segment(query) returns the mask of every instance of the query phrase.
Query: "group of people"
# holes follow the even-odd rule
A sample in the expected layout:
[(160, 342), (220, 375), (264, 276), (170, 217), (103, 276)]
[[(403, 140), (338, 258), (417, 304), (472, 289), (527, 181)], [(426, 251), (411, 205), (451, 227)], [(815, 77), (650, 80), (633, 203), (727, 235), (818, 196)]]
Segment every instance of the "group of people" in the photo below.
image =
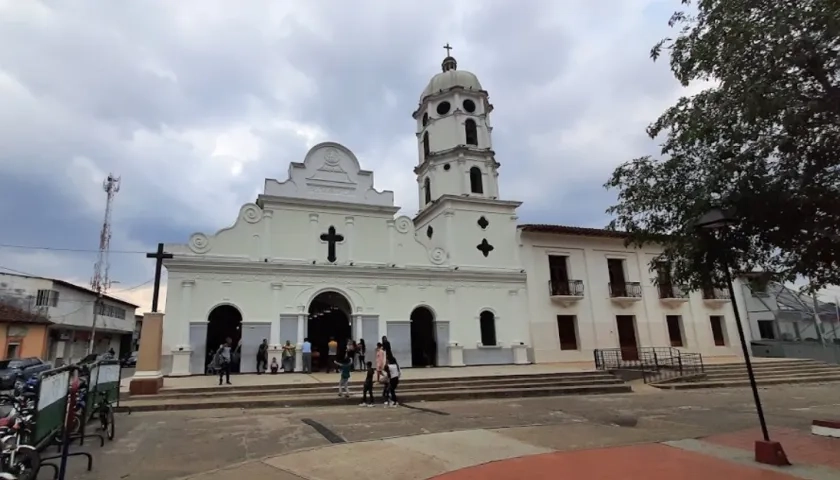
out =
[[(391, 344), (384, 335), (376, 347), (375, 362), (366, 361), (366, 346), (363, 339), (356, 341), (349, 339), (341, 359), (338, 358), (339, 350), (337, 341), (331, 337), (327, 345), (327, 361), (325, 366), (327, 373), (334, 370), (340, 373), (339, 388), (339, 396), (350, 397), (349, 384), (351, 372), (357, 367), (366, 372), (361, 406), (372, 407), (374, 402), (373, 390), (374, 383), (382, 385), (382, 395), (385, 406), (397, 407), (398, 403), (396, 391), (399, 384), (400, 368), (391, 350)], [(234, 350), (231, 338), (227, 338), (215, 353), (213, 362), (219, 374), (219, 385), (225, 384), (230, 385), (230, 367), (233, 360), (234, 351), (239, 351), (240, 345)], [(257, 351), (257, 374), (264, 374), (268, 368), (275, 375), (281, 368), (275, 356), (268, 362), (268, 341), (264, 338)], [(282, 370), (286, 372), (294, 372), (295, 364), (296, 347), (288, 339), (281, 349)], [(312, 343), (305, 337), (301, 347), (302, 373), (312, 373)]]

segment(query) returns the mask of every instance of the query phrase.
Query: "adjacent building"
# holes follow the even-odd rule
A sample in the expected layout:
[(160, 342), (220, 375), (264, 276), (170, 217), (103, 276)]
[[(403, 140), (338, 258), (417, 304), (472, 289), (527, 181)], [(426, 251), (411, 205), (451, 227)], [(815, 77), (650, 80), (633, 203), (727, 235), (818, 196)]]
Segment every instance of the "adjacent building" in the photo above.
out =
[(94, 351), (100, 353), (113, 348), (116, 353), (125, 354), (131, 351), (131, 342), (135, 327), (135, 311), (138, 306), (106, 294), (98, 302), (96, 292), (63, 280), (6, 273), (0, 273), (0, 304), (8, 305), (28, 314), (37, 315), (49, 321), (47, 338), (43, 358), (60, 364), (79, 360), (87, 354), (95, 315), (95, 338)]
[(291, 162), (286, 179), (267, 179), (257, 201), (243, 205), (232, 225), (212, 234), (195, 233), (184, 243), (165, 245), (174, 257), (164, 261), (168, 277), (162, 352), (163, 373), (175, 375), (202, 374), (222, 342), (229, 338), (241, 347), (240, 371), (255, 371), (257, 346), (265, 339), (270, 343), (270, 356), (278, 356), (283, 342), (299, 344), (307, 337), (322, 356), (331, 337), (342, 345), (349, 339), (366, 339), (369, 351), (386, 335), (401, 366), (451, 366), (592, 360), (595, 348), (621, 348), (625, 357), (634, 358), (640, 347), (671, 346), (712, 355), (731, 355), (739, 353), (731, 299), (726, 289), (712, 288), (690, 293), (669, 282), (667, 268), (652, 273), (649, 262), (660, 253), (654, 246), (639, 249), (626, 247), (621, 233), (556, 225), (518, 225), (517, 209), (522, 202), (505, 198), (499, 188), (500, 166), (493, 149), (490, 97), (474, 74), (458, 69), (456, 60), (448, 55), (421, 94), (414, 117), (418, 159), (414, 165), (421, 210), (412, 218), (398, 215), (392, 192), (376, 190), (372, 171), (363, 170), (352, 150), (331, 141), (314, 146), (301, 162)]
[(30, 312), (12, 305), (0, 303), (0, 360), (31, 357), (48, 358), (48, 330), (52, 323), (48, 318), (37, 312)]

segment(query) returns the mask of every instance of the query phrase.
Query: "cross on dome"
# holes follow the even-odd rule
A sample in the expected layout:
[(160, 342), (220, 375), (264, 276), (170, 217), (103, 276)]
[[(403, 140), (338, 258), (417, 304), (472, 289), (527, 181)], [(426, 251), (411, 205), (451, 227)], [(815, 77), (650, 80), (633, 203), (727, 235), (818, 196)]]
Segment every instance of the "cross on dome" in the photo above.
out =
[(448, 42), (447, 43), (443, 48), (447, 50), (447, 57), (451, 56), (450, 55), (450, 50), (451, 50), (454, 48), (450, 46)]

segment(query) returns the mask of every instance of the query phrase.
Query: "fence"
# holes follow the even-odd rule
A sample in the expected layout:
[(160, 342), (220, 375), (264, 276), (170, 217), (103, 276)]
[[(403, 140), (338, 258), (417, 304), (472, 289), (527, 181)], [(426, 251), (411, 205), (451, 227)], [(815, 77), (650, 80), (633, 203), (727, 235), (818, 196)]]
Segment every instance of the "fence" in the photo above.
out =
[(609, 371), (618, 370), (630, 370), (641, 371), (645, 383), (658, 383), (672, 379), (692, 375), (698, 375), (704, 373), (704, 366), (701, 354), (684, 352), (672, 347), (644, 347), (642, 348), (626, 348), (596, 349), (594, 353), (596, 369)]

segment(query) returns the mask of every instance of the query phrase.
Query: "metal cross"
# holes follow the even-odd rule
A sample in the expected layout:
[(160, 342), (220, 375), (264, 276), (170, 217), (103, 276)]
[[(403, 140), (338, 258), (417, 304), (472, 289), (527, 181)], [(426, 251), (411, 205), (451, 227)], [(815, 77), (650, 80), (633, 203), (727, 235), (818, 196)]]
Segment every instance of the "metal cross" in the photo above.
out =
[(156, 260), (152, 302), (152, 312), (157, 312), (161, 274), (161, 268), (164, 260), (173, 258), (172, 254), (164, 252), (164, 243), (159, 243), (156, 252), (146, 254), (146, 258), (153, 258)]
[(334, 226), (329, 226), (327, 233), (321, 235), (320, 238), (323, 241), (328, 243), (328, 253), (327, 260), (331, 263), (335, 262), (337, 258), (336, 255), (336, 243), (344, 241), (344, 236), (336, 233), (336, 230)]
[(449, 44), (448, 41), (447, 43), (443, 48), (447, 50), (447, 57), (450, 56), (450, 50), (453, 49)]

